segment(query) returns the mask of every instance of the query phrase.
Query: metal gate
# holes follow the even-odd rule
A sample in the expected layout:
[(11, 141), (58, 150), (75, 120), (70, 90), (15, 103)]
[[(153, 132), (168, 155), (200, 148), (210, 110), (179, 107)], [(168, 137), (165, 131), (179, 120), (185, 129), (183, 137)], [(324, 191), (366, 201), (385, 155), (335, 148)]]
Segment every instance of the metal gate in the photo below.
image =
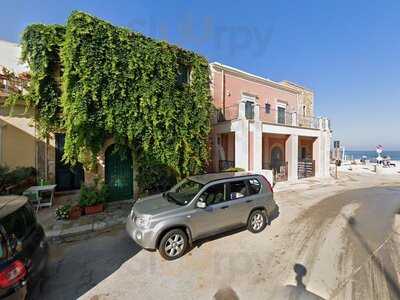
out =
[(315, 162), (314, 160), (310, 161), (307, 160), (301, 161), (299, 159), (298, 164), (298, 177), (299, 179), (304, 178), (311, 177), (315, 176)]
[(119, 145), (117, 147), (115, 144), (108, 147), (105, 154), (105, 181), (109, 188), (109, 197), (111, 201), (121, 200), (132, 199), (133, 195), (133, 167), (131, 151), (127, 147)]

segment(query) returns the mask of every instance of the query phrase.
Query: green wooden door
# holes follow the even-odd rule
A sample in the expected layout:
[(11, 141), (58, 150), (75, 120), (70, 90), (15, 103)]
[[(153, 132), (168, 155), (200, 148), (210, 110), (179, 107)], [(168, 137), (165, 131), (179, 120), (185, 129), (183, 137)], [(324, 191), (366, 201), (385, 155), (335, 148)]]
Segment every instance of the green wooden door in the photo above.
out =
[(117, 149), (115, 145), (112, 145), (107, 148), (105, 156), (105, 181), (109, 188), (110, 198), (111, 201), (121, 200), (132, 199), (133, 195), (133, 167), (132, 158), (130, 150), (126, 147), (120, 146)]

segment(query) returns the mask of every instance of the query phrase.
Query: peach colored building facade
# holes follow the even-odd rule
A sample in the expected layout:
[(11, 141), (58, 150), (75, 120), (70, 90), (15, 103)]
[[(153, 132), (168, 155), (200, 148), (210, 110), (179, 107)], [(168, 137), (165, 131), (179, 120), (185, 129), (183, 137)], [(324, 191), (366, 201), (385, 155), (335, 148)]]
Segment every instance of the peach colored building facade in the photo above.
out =
[(250, 171), (261, 172), (276, 181), (293, 180), (300, 178), (314, 176), (320, 177), (329, 175), (331, 132), (329, 119), (314, 116), (314, 97), (313, 92), (303, 87), (287, 81), (277, 82), (264, 78), (218, 63), (211, 63), (210, 67), (212, 80), (211, 87), (212, 95), (217, 112), (213, 119), (212, 142), (212, 166), (214, 171), (219, 171), (232, 167), (239, 167)]

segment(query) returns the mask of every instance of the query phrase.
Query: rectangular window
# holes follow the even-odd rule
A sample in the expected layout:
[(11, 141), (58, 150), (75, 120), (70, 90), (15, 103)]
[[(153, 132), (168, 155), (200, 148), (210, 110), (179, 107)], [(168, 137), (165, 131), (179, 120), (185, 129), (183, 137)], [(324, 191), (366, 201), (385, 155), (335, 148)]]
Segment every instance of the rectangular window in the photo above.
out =
[(189, 83), (190, 75), (190, 69), (187, 65), (181, 64), (179, 64), (178, 68), (177, 81), (179, 85), (184, 85)]
[(246, 119), (250, 119), (250, 120), (254, 119), (254, 103), (251, 101), (246, 101), (245, 104), (245, 115)]
[(253, 178), (248, 180), (248, 194), (250, 195), (254, 195), (259, 193), (261, 189), (261, 185), (259, 181), (257, 179)]
[(215, 184), (207, 189), (206, 191), (202, 193), (199, 200), (205, 202), (207, 206), (220, 203), (226, 201), (226, 184)]
[(230, 188), (229, 193), (229, 199), (232, 200), (238, 199), (243, 197), (247, 196), (247, 191), (246, 182), (243, 180), (239, 181), (237, 181), (231, 182), (229, 184)]
[(279, 124), (283, 124), (287, 123), (285, 121), (286, 109), (283, 107), (278, 107), (277, 111), (278, 117), (277, 116), (277, 121)]
[(268, 115), (270, 113), (271, 105), (269, 103), (265, 103), (265, 111)]

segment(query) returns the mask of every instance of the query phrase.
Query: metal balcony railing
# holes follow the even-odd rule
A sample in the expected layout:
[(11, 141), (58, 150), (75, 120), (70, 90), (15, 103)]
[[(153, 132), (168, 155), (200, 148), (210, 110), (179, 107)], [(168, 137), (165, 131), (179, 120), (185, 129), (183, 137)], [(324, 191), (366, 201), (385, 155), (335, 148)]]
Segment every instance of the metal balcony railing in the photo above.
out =
[(233, 120), (238, 119), (239, 115), (239, 106), (238, 104), (227, 107), (223, 108), (225, 109), (219, 108), (218, 107), (215, 111), (215, 116), (216, 122), (221, 122)]
[(10, 80), (5, 76), (1, 74), (0, 75), (0, 92), (7, 94), (11, 92), (14, 92), (21, 91), (25, 88), (27, 81), (25, 81), (21, 79)]
[(319, 122), (320, 122), (320, 118), (318, 118), (310, 116), (298, 116), (298, 126), (300, 127), (309, 128), (318, 129), (320, 125)]
[(251, 120), (256, 120), (258, 119), (263, 122), (268, 123), (287, 126), (291, 126), (305, 128), (329, 130), (331, 126), (330, 120), (323, 118), (319, 118), (312, 116), (304, 116), (297, 112), (291, 112), (279, 109), (278, 110), (268, 107), (258, 107), (258, 110), (255, 109), (255, 104), (250, 102), (240, 103), (223, 108), (218, 108), (215, 110), (214, 123), (229, 121), (241, 118)]

